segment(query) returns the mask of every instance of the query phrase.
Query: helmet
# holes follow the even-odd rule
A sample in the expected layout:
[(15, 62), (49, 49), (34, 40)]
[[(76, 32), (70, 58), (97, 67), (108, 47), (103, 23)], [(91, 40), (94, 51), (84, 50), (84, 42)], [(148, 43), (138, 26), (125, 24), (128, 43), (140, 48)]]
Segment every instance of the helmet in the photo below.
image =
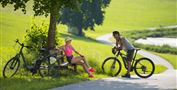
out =
[(74, 40), (70, 37), (66, 37), (65, 40), (65, 42)]

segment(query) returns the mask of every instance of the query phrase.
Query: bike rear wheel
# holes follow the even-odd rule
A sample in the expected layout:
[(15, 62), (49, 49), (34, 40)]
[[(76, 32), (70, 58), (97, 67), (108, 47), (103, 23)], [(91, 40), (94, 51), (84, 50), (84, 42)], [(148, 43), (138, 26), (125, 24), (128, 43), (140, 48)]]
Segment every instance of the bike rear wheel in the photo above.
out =
[(58, 77), (59, 75), (59, 65), (57, 63), (51, 64), (50, 63), (49, 59), (45, 59), (43, 60), (42, 61), (39, 69), (39, 73), (41, 77), (48, 77), (49, 76), (54, 77)]
[(147, 58), (142, 58), (138, 59), (135, 63), (134, 68), (134, 72), (135, 70), (136, 75), (142, 78), (147, 78), (153, 75), (153, 74), (155, 70), (155, 66), (153, 62), (151, 62), (153, 61)]
[(17, 72), (19, 68), (20, 64), (20, 60), (18, 58), (14, 57), (15, 58), (11, 58), (6, 64), (3, 70), (3, 77), (6, 78), (10, 78), (14, 76)]
[(117, 76), (120, 72), (122, 67), (120, 62), (117, 58), (113, 57), (108, 57), (110, 58), (105, 59), (102, 65), (102, 68), (103, 72), (111, 76)]
[(46, 59), (47, 60), (42, 60), (40, 65), (39, 72), (40, 76), (43, 77), (49, 76), (49, 64), (50, 64), (48, 60)]

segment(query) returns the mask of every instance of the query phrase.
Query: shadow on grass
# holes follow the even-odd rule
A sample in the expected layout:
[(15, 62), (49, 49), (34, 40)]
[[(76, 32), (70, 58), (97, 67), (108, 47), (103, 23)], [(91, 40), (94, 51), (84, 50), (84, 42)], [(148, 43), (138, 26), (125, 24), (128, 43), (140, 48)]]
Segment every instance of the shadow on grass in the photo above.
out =
[(61, 33), (59, 33), (60, 37), (64, 38), (67, 37), (71, 37), (76, 40), (80, 40), (83, 41), (90, 43), (89, 42), (95, 43), (104, 44), (98, 41), (93, 38), (89, 37), (83, 37), (85, 36), (82, 37), (74, 35), (65, 34)]
[(71, 71), (64, 71), (61, 76), (56, 78), (50, 77), (41, 78), (40, 76), (32, 77), (28, 76), (24, 76), (20, 78), (18, 76), (14, 78), (6, 78), (0, 77), (0, 90), (25, 90), (23, 89), (28, 90), (42, 90), (51, 88), (56, 87), (57, 87), (69, 84), (76, 83), (83, 81), (85, 81), (90, 80), (86, 77), (89, 77), (85, 74), (75, 73)]

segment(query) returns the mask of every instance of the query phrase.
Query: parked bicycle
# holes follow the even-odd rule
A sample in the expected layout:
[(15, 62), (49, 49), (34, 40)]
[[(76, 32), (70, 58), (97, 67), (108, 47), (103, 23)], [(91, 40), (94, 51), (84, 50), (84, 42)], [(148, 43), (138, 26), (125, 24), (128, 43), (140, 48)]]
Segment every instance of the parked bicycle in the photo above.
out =
[(48, 52), (45, 48), (41, 48), (39, 51), (40, 52), (39, 58), (33, 61), (35, 61), (34, 65), (28, 65), (25, 57), (23, 53), (23, 49), (25, 48), (29, 49), (27, 48), (33, 48), (30, 46), (25, 46), (24, 43), (20, 43), (18, 39), (15, 42), (19, 44), (21, 47), (19, 52), (13, 57), (8, 61), (4, 67), (3, 72), (3, 76), (4, 78), (8, 78), (12, 77), (16, 74), (19, 69), (21, 61), (20, 57), (21, 58), (22, 58), (23, 63), (24, 61), (24, 68), (32, 73), (32, 75), (36, 74), (39, 71), (40, 76), (42, 77), (54, 75), (58, 74), (56, 72), (58, 69), (58, 67), (56, 67), (54, 68), (55, 61), (54, 60), (52, 64), (50, 60), (51, 59), (55, 60), (54, 56), (56, 55), (52, 54), (48, 54), (47, 52)]
[[(123, 64), (126, 69), (128, 68), (127, 65), (126, 55), (121, 52), (121, 50), (117, 50), (114, 48), (113, 47), (112, 52), (115, 56), (114, 57), (110, 57), (106, 58), (102, 64), (102, 68), (103, 72), (109, 75), (113, 76), (117, 76), (120, 72), (122, 68), (122, 65), (120, 60), (124, 61), (123, 62)], [(135, 51), (133, 59), (131, 63), (131, 72), (134, 71), (136, 75), (142, 78), (147, 78), (151, 76), (151, 74), (152, 76), (155, 70), (155, 66), (153, 62), (153, 61), (148, 58), (144, 57), (137, 59), (136, 60), (137, 52), (141, 49), (135, 49)], [(117, 57), (121, 56), (120, 57), (120, 58)]]
[(39, 73), (40, 73), (42, 77), (50, 76), (55, 77), (57, 77), (61, 75), (61, 71), (63, 71), (63, 69), (68, 69), (68, 66), (72, 66), (74, 69), (74, 71), (77, 71), (77, 65), (73, 64), (68, 64), (70, 63), (64, 60), (65, 54), (64, 56), (63, 52), (58, 49), (52, 49), (54, 50), (50, 50), (48, 55), (44, 55), (47, 56), (42, 59), (44, 59), (43, 62), (42, 61), (39, 69)]

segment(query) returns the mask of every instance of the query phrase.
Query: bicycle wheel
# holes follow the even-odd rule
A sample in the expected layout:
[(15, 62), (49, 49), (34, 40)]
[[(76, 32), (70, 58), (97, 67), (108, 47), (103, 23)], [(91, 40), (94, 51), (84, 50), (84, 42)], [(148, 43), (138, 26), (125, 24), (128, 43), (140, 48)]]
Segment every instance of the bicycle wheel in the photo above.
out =
[(41, 77), (45, 77), (49, 76), (54, 77), (58, 77), (59, 75), (59, 65), (56, 63), (50, 64), (49, 60), (47, 59), (43, 60), (42, 61), (39, 69), (39, 73)]
[(120, 62), (117, 58), (113, 57), (108, 57), (110, 58), (105, 59), (102, 65), (102, 68), (103, 72), (111, 76), (117, 76), (120, 72), (122, 67)]
[(55, 63), (49, 65), (49, 76), (54, 77), (59, 77), (60, 73), (59, 72), (60, 68), (58, 64), (58, 63), (55, 62)]
[(39, 73), (41, 77), (44, 77), (49, 76), (49, 64), (50, 64), (48, 60), (42, 60), (39, 68)]
[(3, 77), (5, 78), (9, 78), (14, 76), (18, 70), (20, 65), (20, 60), (18, 58), (14, 57), (15, 58), (11, 58), (6, 64), (3, 70)]
[(134, 72), (135, 70), (136, 75), (142, 78), (148, 78), (149, 77), (154, 73), (155, 69), (155, 65), (154, 64), (150, 59), (146, 58), (142, 58), (138, 59), (135, 63), (134, 68)]

